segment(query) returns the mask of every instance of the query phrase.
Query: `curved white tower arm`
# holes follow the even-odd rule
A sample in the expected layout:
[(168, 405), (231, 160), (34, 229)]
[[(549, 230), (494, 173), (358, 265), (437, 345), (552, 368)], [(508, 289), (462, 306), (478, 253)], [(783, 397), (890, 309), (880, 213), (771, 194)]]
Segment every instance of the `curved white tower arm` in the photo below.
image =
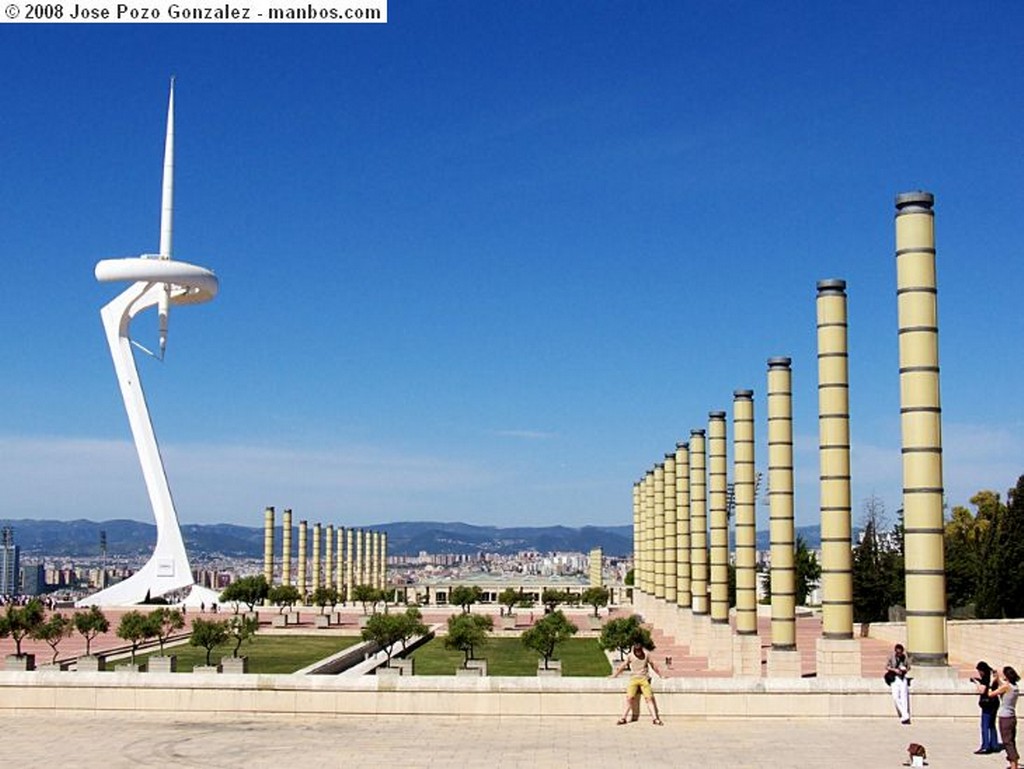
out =
[(156, 522), (157, 542), (151, 559), (131, 577), (77, 603), (81, 605), (111, 606), (132, 605), (194, 584), (175, 509), (135, 361), (129, 331), (131, 320), (142, 311), (155, 306), (158, 310), (161, 356), (166, 343), (167, 323), (170, 306), (201, 303), (213, 299), (218, 289), (218, 279), (209, 269), (171, 259), (173, 183), (173, 80), (169, 104), (162, 201), (160, 251), (159, 258), (141, 257), (102, 260), (96, 265), (95, 276), (100, 282), (129, 281), (133, 284), (101, 309), (101, 316)]

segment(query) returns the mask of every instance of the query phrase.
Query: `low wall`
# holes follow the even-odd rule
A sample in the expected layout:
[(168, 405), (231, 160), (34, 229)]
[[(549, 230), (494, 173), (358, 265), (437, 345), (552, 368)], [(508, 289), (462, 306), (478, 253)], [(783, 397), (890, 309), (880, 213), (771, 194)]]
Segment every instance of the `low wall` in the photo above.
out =
[[(0, 672), (0, 711), (93, 712), (207, 713), (222, 716), (253, 716), (257, 715), (320, 716), (364, 714), (509, 717), (534, 716), (614, 718), (622, 710), (625, 681), (585, 678), (555, 678), (378, 676), (340, 677), (336, 676), (163, 674), (159, 673), (82, 673), (36, 671), (32, 672)], [(883, 682), (863, 679), (820, 681), (813, 679), (672, 679), (654, 682), (661, 712), (672, 717), (703, 719), (747, 717), (812, 718), (845, 717), (896, 718), (891, 698)], [(943, 679), (914, 682), (911, 688), (911, 709), (915, 719), (977, 719), (977, 706), (971, 683)]]
[[(1011, 665), (1020, 672), (1024, 671), (1024, 619), (1003, 620), (951, 620), (946, 622), (948, 653), (951, 661), (972, 664), (983, 659), (993, 666)], [(871, 623), (869, 631), (871, 637), (885, 640), (891, 643), (906, 643), (906, 632), (905, 623)]]

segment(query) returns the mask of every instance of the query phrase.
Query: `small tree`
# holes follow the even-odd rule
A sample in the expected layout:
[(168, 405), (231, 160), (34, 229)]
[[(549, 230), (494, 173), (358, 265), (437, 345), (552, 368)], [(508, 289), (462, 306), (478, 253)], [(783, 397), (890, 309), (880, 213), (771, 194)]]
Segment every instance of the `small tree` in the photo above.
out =
[(22, 606), (8, 605), (5, 613), (0, 619), (0, 637), (11, 637), (15, 643), (17, 657), (22, 657), (21, 644), (24, 638), (31, 635), (44, 623), (45, 615), (41, 603), (34, 598)]
[(315, 589), (312, 596), (313, 603), (321, 608), (321, 614), (325, 613), (326, 607), (331, 605), (332, 611), (338, 600), (338, 593), (335, 587), (321, 586)]
[(55, 664), (57, 660), (59, 643), (72, 634), (74, 627), (72, 620), (59, 613), (51, 615), (49, 619), (35, 629), (32, 635), (35, 639), (44, 641), (50, 646), (53, 652), (51, 663)]
[(513, 608), (521, 602), (523, 598), (522, 590), (518, 590), (510, 587), (502, 591), (498, 597), (498, 602), (506, 608), (508, 616), (513, 616)]
[(279, 613), (282, 613), (285, 608), (290, 608), (298, 602), (301, 597), (297, 587), (293, 585), (277, 585), (269, 589), (268, 594), (268, 601), (272, 604), (280, 606)]
[(597, 586), (587, 588), (583, 593), (581, 597), (581, 602), (594, 607), (594, 616), (598, 617), (600, 608), (608, 605), (610, 598), (610, 593), (608, 589), (604, 587)]
[(362, 640), (375, 642), (386, 654), (386, 665), (390, 664), (391, 652), (394, 645), (403, 638), (403, 620), (401, 615), (393, 615), (385, 613), (375, 614), (368, 619), (365, 627), (361, 632)]
[(232, 657), (238, 657), (242, 643), (246, 641), (251, 641), (258, 631), (259, 623), (257, 619), (253, 617), (241, 616), (233, 616), (227, 623), (227, 634), (229, 639), (233, 640), (235, 644), (232, 653)]
[(599, 640), (600, 647), (608, 651), (618, 650), (620, 660), (625, 659), (625, 654), (631, 649), (634, 644), (639, 643), (647, 650), (653, 650), (655, 646), (649, 630), (642, 625), (639, 615), (633, 615), (627, 618), (618, 618), (610, 621), (603, 626)]
[(548, 663), (558, 645), (577, 633), (577, 627), (567, 619), (561, 611), (554, 611), (545, 616), (522, 634), (521, 640), (524, 645), (542, 655), (544, 659), (544, 668), (548, 670)]
[(463, 613), (469, 613), (471, 606), (479, 601), (482, 597), (482, 589), (478, 586), (468, 586), (460, 585), (452, 588), (449, 597), (449, 603), (462, 607)]
[(368, 613), (368, 605), (373, 604), (375, 612), (376, 603), (380, 600), (380, 595), (378, 589), (368, 584), (360, 584), (353, 587), (353, 600), (358, 601), (362, 604), (364, 615)]
[(408, 607), (402, 615), (399, 615), (402, 621), (401, 632), (401, 643), (404, 650), (408, 641), (414, 636), (419, 635), (423, 635), (429, 632), (429, 628), (422, 621), (422, 615), (420, 611), (417, 607)]
[(462, 651), (465, 656), (463, 667), (473, 658), (476, 648), (486, 643), (488, 634), (493, 628), (493, 618), (489, 615), (460, 614), (450, 616), (447, 622), (448, 632), (444, 642), (445, 648)]
[(191, 646), (206, 648), (206, 666), (211, 665), (210, 656), (213, 648), (226, 642), (229, 636), (228, 620), (206, 620), (202, 618), (196, 618), (192, 623), (192, 634), (189, 642)]
[(92, 606), (86, 611), (74, 613), (73, 620), (75, 629), (82, 635), (86, 642), (86, 656), (90, 656), (91, 642), (98, 635), (109, 632), (110, 622), (98, 607)]
[(805, 606), (810, 593), (819, 582), (821, 574), (821, 567), (814, 553), (808, 549), (802, 536), (798, 536), (796, 541), (795, 564), (795, 579), (796, 605)]
[(128, 642), (131, 646), (131, 663), (135, 664), (136, 653), (139, 646), (147, 639), (156, 636), (157, 628), (150, 616), (143, 614), (139, 611), (133, 610), (122, 615), (116, 633), (118, 637)]
[(270, 589), (265, 577), (261, 574), (243, 577), (229, 584), (220, 595), (221, 602), (235, 602), (237, 611), (237, 603), (243, 603), (247, 605), (250, 612), (254, 611), (257, 604), (262, 602), (267, 598)]
[(563, 591), (551, 588), (547, 588), (542, 591), (541, 603), (544, 604), (546, 612), (549, 613), (554, 612), (559, 604), (566, 602), (568, 598), (567, 594)]
[(183, 629), (185, 625), (185, 619), (181, 610), (167, 607), (160, 607), (150, 612), (149, 617), (153, 626), (154, 634), (158, 641), (161, 656), (163, 655), (166, 641), (176, 632)]

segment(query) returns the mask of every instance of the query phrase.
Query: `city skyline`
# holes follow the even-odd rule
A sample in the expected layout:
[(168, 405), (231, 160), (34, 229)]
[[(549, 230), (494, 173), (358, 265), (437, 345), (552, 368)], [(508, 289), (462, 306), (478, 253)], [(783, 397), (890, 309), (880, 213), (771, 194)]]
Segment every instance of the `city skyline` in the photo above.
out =
[[(754, 389), (757, 468), (766, 472), (765, 360), (778, 354), (793, 358), (797, 525), (817, 523), (817, 384), (814, 311), (817, 280), (844, 278), (849, 290), (853, 518), (871, 493), (895, 516), (901, 489), (893, 200), (898, 192), (923, 188), (935, 193), (945, 496), (952, 507), (982, 488), (1004, 494), (1024, 469), (1023, 365), (1015, 354), (1024, 330), (1014, 291), (1020, 262), (1014, 229), (1023, 161), (1015, 147), (1024, 108), (1009, 98), (1024, 57), (1013, 36), (1024, 16), (1020, 7), (911, 9), (871, 4), (854, 8), (646, 5), (628, 15), (619, 4), (516, 4), (516, 11), (450, 5), (427, 9), (391, 2), (388, 25), (304, 28), (147, 26), (127, 28), (2, 27), (6, 141), (0, 199), (9, 217), (1, 250), (12, 290), (3, 305), (0, 349), (12, 372), (1, 384), (0, 477), (10, 518), (152, 519), (97, 314), (114, 293), (91, 278), (97, 260), (156, 250), (167, 79), (177, 75), (176, 255), (215, 268), (222, 286), (218, 302), (171, 318), (166, 366), (138, 357), (182, 525), (220, 522), (257, 525), (264, 506), (292, 507), (297, 517), (363, 526), (385, 520), (459, 520), (482, 525), (622, 525), (631, 522), (631, 484), (715, 409), (730, 412), (734, 388)], [(156, 343), (156, 315), (141, 315), (132, 326), (142, 345)]]

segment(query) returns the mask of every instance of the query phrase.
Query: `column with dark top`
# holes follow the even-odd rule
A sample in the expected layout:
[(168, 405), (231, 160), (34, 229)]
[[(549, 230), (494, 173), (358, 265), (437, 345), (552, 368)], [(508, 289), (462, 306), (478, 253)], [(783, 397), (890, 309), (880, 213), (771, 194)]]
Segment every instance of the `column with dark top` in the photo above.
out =
[(697, 656), (707, 656), (709, 628), (707, 528), (707, 494), (706, 441), (704, 429), (692, 429), (690, 435), (690, 542), (691, 564), (691, 600), (693, 619), (693, 631), (691, 641), (691, 652)]
[(937, 290), (934, 229), (933, 196), (927, 192), (909, 192), (896, 196), (896, 252), (903, 488), (907, 649), (916, 668), (944, 668), (947, 664), (943, 505), (943, 481), (938, 349)]
[(263, 575), (268, 585), (272, 585), (273, 573), (274, 528), (275, 511), (273, 506), (265, 507), (264, 542), (264, 552)]
[(728, 493), (726, 415), (724, 411), (711, 411), (708, 418), (707, 439), (709, 538), (710, 568), (709, 573), (710, 617), (711, 622), (708, 660), (709, 668), (718, 670), (731, 668), (732, 659), (731, 629), (729, 623), (728, 562)]
[(760, 639), (757, 632), (756, 535), (756, 488), (754, 410), (752, 389), (734, 390), (733, 437), (733, 472), (735, 515), (736, 622), (736, 635), (733, 641), (733, 670), (735, 676), (761, 677)]
[(288, 585), (292, 584), (292, 573), (291, 569), (292, 553), (292, 509), (286, 509), (283, 511), (282, 530), (282, 574), (281, 585)]

